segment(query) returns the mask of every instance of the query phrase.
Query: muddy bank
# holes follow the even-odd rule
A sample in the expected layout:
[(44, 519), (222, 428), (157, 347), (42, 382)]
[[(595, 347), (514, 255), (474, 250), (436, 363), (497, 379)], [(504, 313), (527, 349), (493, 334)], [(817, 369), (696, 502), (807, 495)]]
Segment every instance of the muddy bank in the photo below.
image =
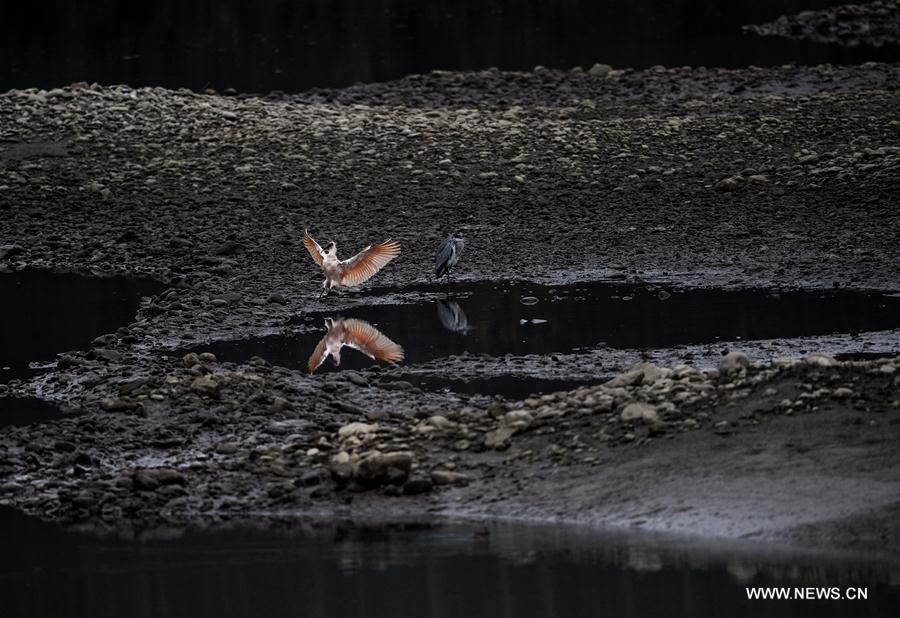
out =
[[(464, 230), (469, 244), (458, 274), (463, 280), (606, 281), (698, 287), (849, 288), (899, 290), (896, 195), (900, 186), (900, 118), (896, 104), (900, 66), (869, 64), (859, 67), (789, 67), (732, 71), (683, 68), (632, 72), (597, 66), (582, 72), (431, 74), (388, 83), (268, 99), (85, 85), (50, 91), (13, 91), (0, 96), (0, 268), (18, 271), (25, 266), (98, 275), (148, 275), (169, 288), (140, 299), (134, 321), (60, 356), (54, 368), (0, 386), (0, 396), (37, 395), (81, 414), (40, 425), (0, 428), (0, 500), (54, 521), (127, 529), (274, 513), (301, 513), (352, 518), (525, 517), (864, 548), (897, 548), (891, 514), (896, 496), (897, 363), (764, 365), (724, 376), (697, 370), (717, 367), (724, 351), (747, 348), (750, 362), (813, 352), (825, 337), (838, 352), (896, 351), (896, 332), (830, 334), (804, 341), (727, 342), (693, 348), (456, 358), (443, 364), (444, 378), (526, 375), (541, 379), (591, 380), (592, 387), (523, 404), (416, 386), (402, 377), (429, 364), (312, 375), (258, 358), (234, 365), (202, 352), (208, 340), (296, 331), (296, 320), (318, 311), (340, 312), (361, 304), (419, 298), (413, 286), (428, 281), (434, 247), (451, 230)], [(377, 276), (377, 288), (318, 299), (320, 276), (298, 240), (305, 226), (347, 252), (390, 236), (401, 241), (403, 255)], [(696, 365), (627, 379), (621, 386), (599, 384), (649, 355), (664, 366)]]
[(512, 403), (473, 400), (463, 407), (444, 396), (410, 393), (351, 374), (306, 387), (282, 368), (236, 367), (192, 357), (160, 374), (123, 385), (117, 397), (105, 398), (95, 410), (50, 424), (5, 429), (0, 444), (3, 500), (33, 514), (65, 523), (90, 522), (116, 529), (133, 529), (253, 516), (324, 515), (368, 521), (467, 516), (583, 523), (735, 538), (804, 542), (894, 554), (900, 547), (894, 519), (900, 487), (897, 470), (900, 390), (900, 359), (841, 363), (822, 355), (758, 367), (736, 352), (722, 360), (721, 371), (705, 373), (684, 365), (669, 370), (644, 363), (604, 384)]
[(900, 3), (896, 0), (881, 0), (873, 2), (860, 4), (848, 4), (833, 8), (816, 11), (804, 11), (795, 15), (783, 16), (774, 21), (765, 24), (744, 26), (744, 31), (760, 35), (776, 35), (796, 39), (802, 39), (822, 43), (835, 43), (846, 46), (869, 45), (879, 46), (900, 44)]

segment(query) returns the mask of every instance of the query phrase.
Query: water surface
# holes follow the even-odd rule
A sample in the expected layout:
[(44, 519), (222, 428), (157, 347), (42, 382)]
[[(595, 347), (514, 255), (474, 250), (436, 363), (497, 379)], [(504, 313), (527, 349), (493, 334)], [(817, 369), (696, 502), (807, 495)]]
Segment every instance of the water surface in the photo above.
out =
[(109, 333), (132, 322), (142, 297), (157, 294), (166, 288), (163, 284), (147, 279), (124, 277), (90, 277), (74, 274), (60, 274), (34, 269), (26, 269), (13, 273), (0, 273), (0, 382), (29, 374), (30, 364), (54, 361), (57, 354), (65, 351), (87, 349), (94, 338)]
[(358, 82), (382, 81), (434, 70), (478, 70), (490, 67), (527, 71), (538, 65), (562, 69), (602, 62), (618, 67), (646, 68), (655, 65), (744, 67), (750, 65), (845, 63), (900, 59), (900, 46), (850, 48), (741, 33), (741, 25), (768, 22), (781, 15), (845, 4), (845, 0), (756, 0), (748, 3), (725, 0), (438, 0), (426, 2), (415, 0), (271, 0), (263, 3), (235, 0), (109, 0), (77, 3), (66, 0), (5, 3), (0, 28), (0, 91), (14, 87), (56, 87), (79, 81), (138, 86), (187, 87), (196, 90), (233, 88), (241, 92), (300, 91), (315, 87), (343, 87)]
[[(171, 531), (142, 542), (79, 533), (34, 520), (7, 508), (0, 508), (0, 536), (4, 549), (0, 563), (0, 592), (4, 616), (176, 617), (302, 616), (317, 617), (448, 617), (495, 616), (572, 618), (582, 616), (648, 617), (765, 616), (891, 616), (900, 612), (898, 567), (862, 559), (768, 555), (661, 547), (652, 539), (622, 535), (610, 538), (565, 528), (516, 526), (460, 527), (414, 530), (330, 527), (297, 531), (238, 528), (213, 532)], [(867, 601), (747, 602), (744, 586), (866, 586)]]
[[(526, 283), (466, 282), (445, 286), (417, 286), (401, 290), (373, 289), (367, 297), (401, 291), (423, 293), (425, 300), (400, 304), (360, 304), (339, 313), (312, 313), (295, 318), (291, 324), (306, 327), (303, 332), (229, 341), (218, 341), (196, 347), (196, 351), (213, 351), (221, 361), (243, 362), (256, 355), (284, 367), (306, 368), (310, 356), (325, 334), (324, 319), (342, 316), (366, 321), (404, 349), (404, 367), (461, 354), (492, 356), (567, 353), (600, 347), (623, 349), (655, 349), (730, 341), (746, 341), (900, 329), (900, 297), (849, 290), (794, 291), (750, 290), (680, 290), (658, 286), (601, 283), (549, 286)], [(316, 372), (366, 368), (377, 362), (354, 350), (344, 348), (339, 368), (329, 359)]]

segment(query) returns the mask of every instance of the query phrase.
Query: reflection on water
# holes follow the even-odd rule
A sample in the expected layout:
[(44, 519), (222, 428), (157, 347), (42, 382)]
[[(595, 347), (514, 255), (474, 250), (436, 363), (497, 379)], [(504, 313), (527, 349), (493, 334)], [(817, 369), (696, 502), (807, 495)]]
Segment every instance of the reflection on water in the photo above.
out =
[(436, 302), (438, 317), (441, 324), (446, 330), (457, 333), (466, 333), (469, 329), (467, 316), (461, 307), (457, 302), (450, 299), (438, 299)]
[(359, 0), (243, 2), (239, 0), (182, 0), (75, 2), (64, 0), (4, 3), (0, 29), (0, 91), (13, 87), (53, 87), (81, 81), (138, 86), (188, 87), (196, 90), (233, 88), (243, 92), (297, 92), (313, 87), (342, 87), (358, 82), (382, 81), (434, 70), (478, 70), (494, 66), (502, 69), (530, 70), (537, 65), (563, 69), (603, 62), (617, 67), (684, 66), (770, 66), (793, 62), (808, 64), (898, 60), (900, 46), (851, 48), (742, 34), (740, 26), (771, 21), (778, 16), (843, 4), (847, 0), (757, 0), (750, 2), (695, 0), (470, 0), (421, 2), (417, 0)]
[[(0, 507), (0, 536), (4, 549), (0, 563), (0, 592), (4, 616), (90, 616), (95, 618), (133, 616), (264, 616), (355, 617), (557, 616), (672, 617), (739, 616), (893, 616), (900, 612), (900, 569), (863, 558), (851, 561), (819, 556), (761, 555), (720, 548), (679, 548), (646, 536), (602, 536), (569, 528), (516, 526), (452, 527), (424, 530), (359, 529), (330, 527), (298, 531), (250, 529), (174, 532), (141, 542), (87, 535), (46, 524)], [(868, 601), (747, 602), (744, 587), (761, 586), (860, 586), (868, 588)]]
[[(900, 329), (900, 298), (849, 290), (797, 291), (775, 293), (770, 290), (678, 290), (642, 285), (583, 283), (565, 286), (544, 286), (528, 283), (468, 282), (451, 285), (452, 301), (445, 299), (447, 286), (416, 286), (401, 290), (386, 288), (370, 290), (365, 296), (399, 292), (419, 294), (420, 303), (359, 305), (343, 310), (344, 317), (364, 320), (402, 347), (407, 366), (455, 355), (484, 353), (491, 356), (565, 353), (600, 346), (622, 349), (660, 349), (692, 344), (799, 337)], [(219, 341), (197, 347), (195, 351), (211, 350), (222, 361), (244, 362), (257, 355), (274, 364), (300, 369), (309, 366), (308, 350), (321, 343), (321, 332), (314, 329), (326, 315), (309, 314), (292, 320), (294, 325), (305, 327), (303, 332), (231, 341)], [(366, 356), (355, 354), (341, 360), (341, 368), (361, 369), (373, 364)], [(334, 369), (325, 364), (320, 370)]]
[(326, 333), (321, 339), (314, 350), (308, 361), (308, 368), (310, 373), (315, 372), (330, 355), (336, 368), (341, 366), (341, 351), (344, 346), (350, 347), (361, 352), (370, 359), (395, 363), (403, 361), (404, 355), (403, 348), (392, 341), (365, 320), (339, 318), (325, 318)]

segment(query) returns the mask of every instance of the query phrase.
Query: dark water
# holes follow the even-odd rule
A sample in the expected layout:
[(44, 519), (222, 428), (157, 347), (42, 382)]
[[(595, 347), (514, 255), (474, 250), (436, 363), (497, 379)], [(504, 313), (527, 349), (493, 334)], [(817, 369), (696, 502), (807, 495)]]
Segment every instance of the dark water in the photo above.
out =
[(166, 287), (162, 284), (151, 280), (121, 277), (88, 277), (72, 274), (57, 274), (31, 269), (26, 269), (16, 273), (0, 273), (0, 382), (29, 375), (29, 364), (53, 361), (60, 352), (87, 349), (93, 339), (132, 322), (142, 297), (159, 293)]
[[(525, 283), (501, 284), (489, 282), (453, 284), (450, 299), (398, 305), (358, 305), (339, 314), (345, 317), (365, 320), (405, 350), (404, 366), (460, 354), (485, 354), (493, 356), (562, 353), (601, 346), (623, 349), (667, 348), (687, 344), (701, 344), (721, 341), (770, 339), (900, 329), (900, 298), (855, 291), (835, 290), (774, 293), (768, 290), (723, 291), (719, 290), (678, 290), (600, 283), (548, 287)], [(220, 360), (242, 362), (256, 355), (282, 367), (303, 368), (324, 333), (324, 318), (337, 315), (311, 314), (294, 319), (294, 323), (317, 329), (310, 332), (213, 343), (196, 348), (214, 352)], [(375, 362), (355, 350), (344, 348), (340, 369), (369, 367)], [(318, 373), (337, 370), (329, 359), (318, 369)], [(447, 291), (445, 286), (416, 288), (420, 291)], [(529, 296), (537, 300), (536, 304), (522, 304)]]
[(536, 65), (565, 69), (601, 62), (617, 67), (682, 66), (769, 66), (792, 62), (807, 64), (900, 60), (900, 46), (850, 48), (742, 34), (741, 25), (770, 21), (782, 14), (839, 5), (846, 0), (756, 0), (750, 3), (727, 0), (412, 0), (272, 0), (265, 2), (230, 0), (97, 0), (90, 2), (44, 0), (40, 2), (3, 2), (0, 23), (0, 90), (16, 87), (53, 87), (80, 81), (148, 86), (186, 87), (196, 90), (234, 88), (241, 92), (300, 91), (313, 87), (340, 87), (359, 82), (383, 81), (435, 69), (483, 69), (494, 66), (504, 69), (530, 70)]
[(16, 397), (0, 397), (0, 428), (7, 426), (20, 426), (56, 420), (64, 416), (64, 412), (57, 406), (36, 398)]
[[(74, 533), (0, 507), (0, 536), (4, 549), (0, 563), (0, 595), (4, 617), (81, 616), (119, 618), (135, 616), (172, 617), (418, 617), (533, 616), (568, 618), (587, 616), (639, 617), (804, 616), (897, 616), (900, 608), (897, 567), (823, 559), (790, 559), (722, 552), (712, 558), (678, 549), (664, 549), (631, 537), (603, 538), (565, 529), (504, 526), (408, 531), (337, 528), (304, 533), (235, 529), (229, 531), (173, 533), (168, 539), (139, 542)], [(864, 601), (747, 601), (745, 586), (865, 586), (869, 598)]]

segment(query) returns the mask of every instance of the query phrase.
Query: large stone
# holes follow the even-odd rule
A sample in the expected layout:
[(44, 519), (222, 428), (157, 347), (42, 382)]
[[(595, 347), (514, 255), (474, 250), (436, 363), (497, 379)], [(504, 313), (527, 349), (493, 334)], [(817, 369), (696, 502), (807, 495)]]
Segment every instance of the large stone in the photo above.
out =
[(215, 379), (210, 376), (206, 375), (194, 379), (191, 385), (191, 390), (203, 396), (215, 398), (213, 397), (218, 397), (221, 386)]
[(404, 479), (411, 469), (414, 459), (414, 454), (409, 451), (402, 451), (387, 453), (382, 453), (378, 451), (371, 451), (359, 457), (352, 466), (353, 477), (367, 483), (376, 483), (386, 480), (390, 475), (391, 469), (402, 472)]
[(650, 384), (671, 374), (671, 370), (658, 367), (650, 363), (641, 363), (634, 366), (626, 372), (606, 382), (605, 386), (612, 388), (637, 385), (642, 384)]
[(342, 427), (337, 431), (340, 438), (348, 438), (352, 436), (360, 436), (375, 432), (378, 428), (378, 424), (371, 424), (360, 422), (352, 422)]
[(431, 479), (434, 485), (465, 485), (469, 483), (471, 479), (468, 475), (454, 471), (444, 470), (434, 470), (431, 474)]
[(500, 450), (508, 446), (510, 439), (515, 432), (515, 429), (507, 426), (501, 426), (501, 427), (486, 434), (484, 442), (486, 447)]
[(591, 75), (605, 75), (614, 69), (609, 65), (600, 63), (596, 63), (587, 71)]
[(811, 353), (804, 358), (804, 362), (808, 364), (825, 367), (829, 367), (838, 365), (838, 361), (832, 356), (822, 353)]
[(719, 371), (724, 374), (740, 371), (750, 365), (750, 360), (745, 353), (735, 351), (730, 351), (720, 360), (719, 367)]
[(619, 417), (624, 421), (628, 421), (641, 420), (648, 423), (658, 423), (660, 420), (657, 410), (650, 404), (636, 402), (627, 405), (622, 411)]

